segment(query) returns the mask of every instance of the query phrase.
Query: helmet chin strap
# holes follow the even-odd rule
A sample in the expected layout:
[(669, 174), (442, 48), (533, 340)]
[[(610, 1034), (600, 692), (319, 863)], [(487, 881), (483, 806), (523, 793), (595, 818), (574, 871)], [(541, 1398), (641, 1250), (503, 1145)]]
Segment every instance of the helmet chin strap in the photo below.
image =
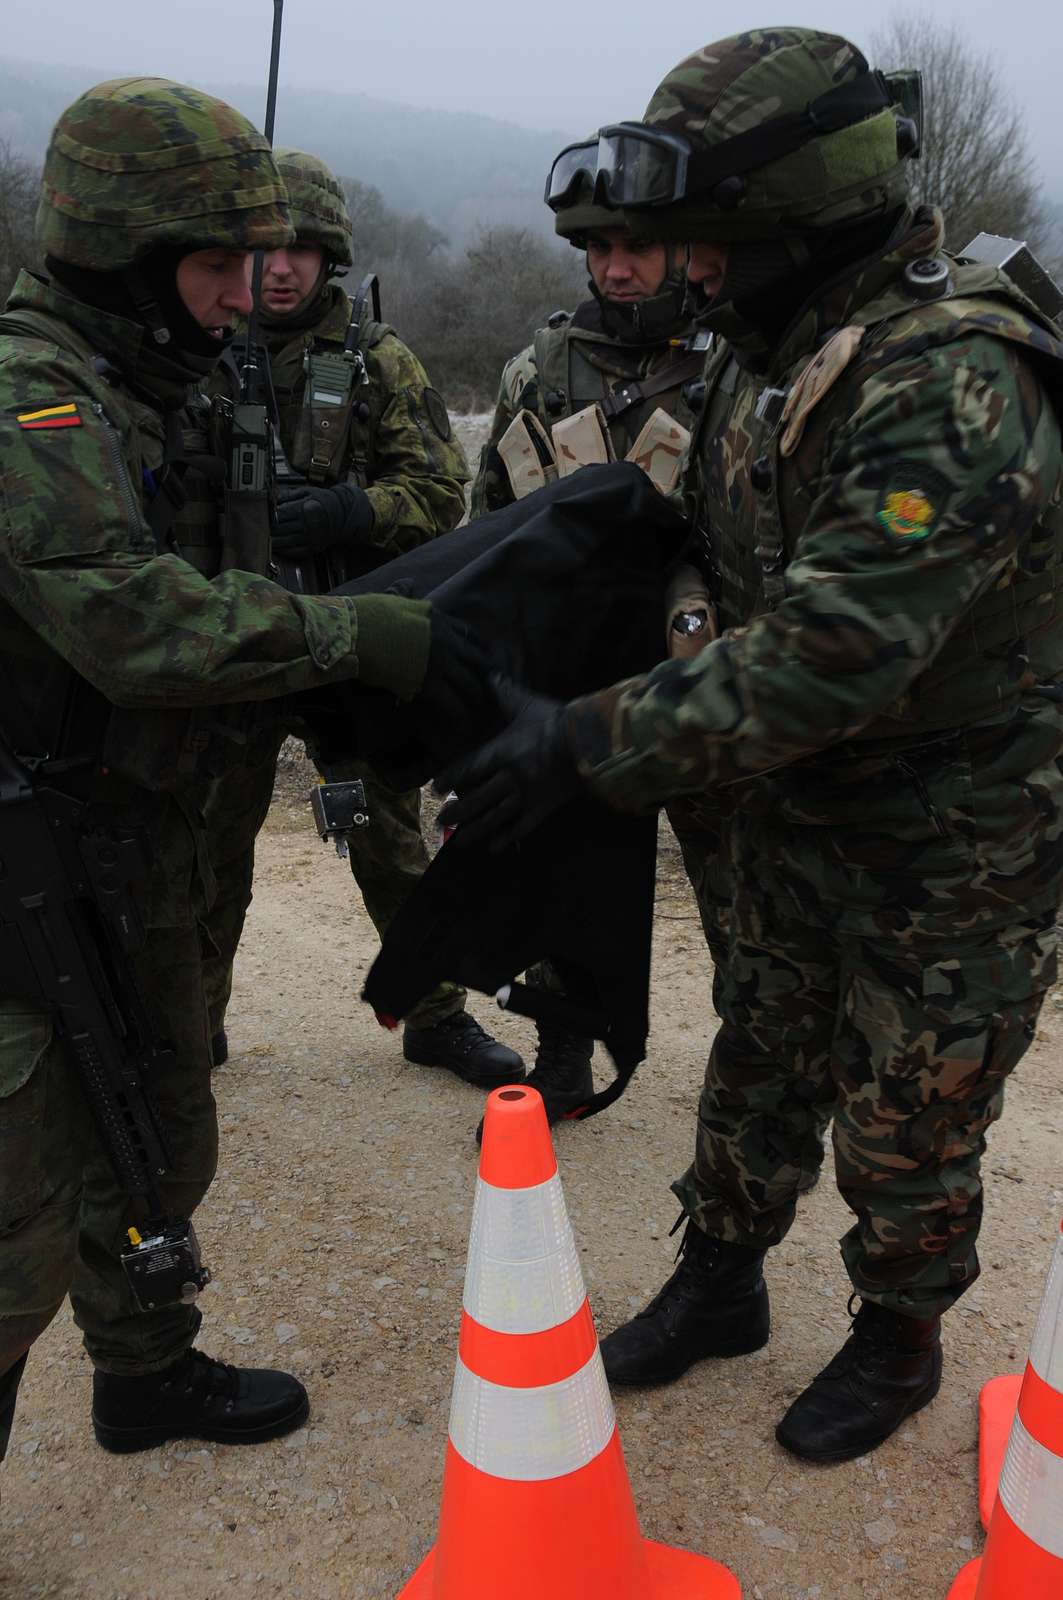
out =
[(129, 266), (122, 276), (136, 310), (138, 319), (147, 327), (154, 342), (162, 348), (172, 343), (172, 335), (155, 294), (138, 266)]

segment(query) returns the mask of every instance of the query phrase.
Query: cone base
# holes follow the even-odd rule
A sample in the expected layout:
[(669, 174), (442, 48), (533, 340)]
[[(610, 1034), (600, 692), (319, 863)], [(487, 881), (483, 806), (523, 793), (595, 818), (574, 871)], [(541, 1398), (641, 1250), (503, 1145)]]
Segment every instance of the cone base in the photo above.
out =
[(726, 1568), (710, 1558), (682, 1549), (643, 1539), (651, 1587), (652, 1600), (741, 1600), (741, 1589), (737, 1578)]
[[(643, 1544), (651, 1587), (646, 1600), (741, 1600), (741, 1589), (737, 1579), (722, 1565), (704, 1556), (644, 1539)], [(433, 1548), (401, 1592), (397, 1600), (433, 1600), (435, 1552)]]
[(966, 1565), (958, 1575), (948, 1593), (947, 1600), (974, 1600), (976, 1593), (982, 1563), (981, 1558), (977, 1558)]

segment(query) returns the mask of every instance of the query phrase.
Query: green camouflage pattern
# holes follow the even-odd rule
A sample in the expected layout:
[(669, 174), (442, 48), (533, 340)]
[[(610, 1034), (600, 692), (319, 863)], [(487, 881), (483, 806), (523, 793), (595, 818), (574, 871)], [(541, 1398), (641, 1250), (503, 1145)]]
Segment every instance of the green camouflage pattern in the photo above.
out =
[[(467, 470), (460, 444), (441, 435), (436, 419), (444, 403), (426, 401), (430, 381), (416, 356), (387, 328), (371, 323), (362, 346), (368, 382), (357, 391), (367, 408), (365, 417), (354, 416), (336, 476), (362, 483), (374, 509), (374, 523), (364, 540), (376, 566), (455, 527), (463, 516)], [(205, 964), (212, 1036), (222, 1029), (232, 986), (232, 968), (252, 894), (254, 841), (268, 814), (281, 735), (265, 732), (210, 788), (205, 809), (211, 862), (219, 887), (206, 924)], [(360, 766), (329, 772), (330, 778), (362, 779), (366, 783), (371, 823), (350, 837), (349, 862), (369, 914), (381, 935), (428, 864), (420, 829), (420, 791), (400, 793), (388, 788), (371, 772)], [(304, 357), (310, 347), (343, 348), (351, 315), (351, 300), (337, 284), (322, 290), (320, 318), (294, 334), (279, 322), (263, 325), (278, 406), (281, 442), (291, 467), (305, 474), (309, 459)], [(430, 1026), (464, 1007), (465, 991), (454, 984), (443, 984), (406, 1019), (415, 1026)], [(226, 381), (220, 372), (212, 387), (223, 389)]]
[(319, 244), (330, 261), (346, 268), (353, 266), (351, 245), (352, 224), (341, 184), (320, 158), (299, 150), (275, 147), (274, 157), (287, 191), (292, 225), (298, 242)]
[[(655, 235), (665, 239), (749, 240), (778, 237), (780, 225), (826, 227), (901, 204), (905, 191), (903, 164), (897, 155), (897, 108), (890, 107), (851, 127), (815, 138), (789, 154), (746, 174), (747, 190), (735, 209), (722, 209), (707, 197), (694, 195), (673, 206), (625, 214), (626, 224), (639, 228), (651, 216)], [(811, 100), (867, 71), (867, 62), (857, 48), (840, 36), (804, 28), (750, 30), (703, 47), (669, 71), (652, 97), (643, 119), (647, 125), (688, 138), (695, 150), (713, 148), (759, 124), (784, 114), (803, 111)]]
[[(364, 541), (378, 553), (378, 565), (456, 527), (465, 513), (464, 487), (470, 477), (460, 442), (439, 429), (446, 408), (417, 357), (391, 330), (381, 331), (380, 337), (371, 334), (364, 352), (368, 382), (358, 393), (369, 410), (365, 419), (353, 418), (344, 468), (345, 476), (364, 481), (374, 514), (374, 524)], [(340, 285), (330, 285), (323, 291), (321, 316), (312, 326), (292, 335), (280, 323), (263, 327), (280, 414), (280, 432), (286, 455), (295, 470), (305, 473), (309, 465), (309, 437), (306, 424), (304, 356), (313, 343), (342, 348), (351, 315), (351, 301)]]
[[(144, 1313), (134, 1301), (117, 1255), (129, 1223), (137, 1220), (100, 1147), (78, 1083), (49, 1016), (12, 997), (0, 996), (0, 1382), (50, 1323), (68, 1294), (91, 1361), (102, 1370), (130, 1376), (160, 1371), (177, 1361), (194, 1342), (201, 1318), (197, 1308), (177, 1304)], [(212, 1093), (198, 935), (186, 894), (184, 924), (150, 928), (145, 949), (135, 961), (136, 976), (160, 1034), (174, 1045), (173, 1062), (153, 1072), (152, 1087), (173, 1160), (159, 1193), (173, 1215), (191, 1216), (211, 1183), (217, 1160), (217, 1117)], [(176, 854), (168, 863), (172, 884), (181, 882), (180, 822), (171, 803), (152, 818), (158, 871), (176, 844)], [(10, 1422), (0, 1413), (0, 1460), (5, 1453)], [(149, 821), (141, 807), (132, 820)]]
[[(615, 388), (629, 382), (650, 378), (666, 368), (686, 361), (690, 352), (678, 345), (640, 347), (622, 342), (605, 333), (573, 326), (569, 318), (561, 325), (538, 330), (534, 341), (510, 360), (502, 372), (489, 435), (483, 447), (471, 497), (470, 515), (474, 518), (513, 503), (512, 488), (497, 446), (520, 409), (534, 412), (548, 433), (552, 424), (607, 396)], [(653, 411), (658, 407), (690, 429), (694, 419), (682, 392), (689, 377), (672, 388), (659, 393), (610, 421), (609, 430), (617, 458), (623, 459)], [(544, 401), (551, 384), (541, 381), (537, 351), (548, 350), (549, 368), (567, 372), (563, 407), (548, 412)]]
[[(0, 515), (0, 658), (32, 721), (43, 719), (42, 707), (71, 672), (85, 679), (115, 707), (107, 739), (110, 770), (146, 788), (177, 788), (193, 774), (212, 717), (196, 717), (196, 708), (261, 701), (360, 675), (358, 608), (349, 598), (296, 596), (264, 578), (232, 569), (209, 581), (175, 553), (158, 554), (140, 504), (144, 474), (161, 466), (164, 428), (160, 414), (122, 385), (93, 371), (91, 353), (105, 354), (117, 371), (136, 371), (144, 330), (92, 310), (22, 275), (9, 302), (9, 312), (25, 306), (54, 318), (55, 341), (0, 335), (0, 459), (3, 463)], [(19, 426), (18, 415), (59, 405), (74, 405), (79, 425), (35, 432)], [(426, 660), (427, 620), (411, 617), (408, 661)]]
[(285, 189), (266, 140), (245, 117), (224, 102), (197, 89), (161, 78), (130, 77), (101, 83), (80, 96), (58, 119), (45, 157), (36, 231), (43, 254), (104, 273), (126, 268), (158, 246), (187, 246), (191, 249), (225, 245), (244, 250), (279, 248), (293, 240)]
[[(940, 222), (920, 218), (907, 244), (824, 295), (756, 376), (724, 354), (709, 372), (710, 391), (686, 486), (725, 629), (693, 662), (672, 662), (573, 705), (569, 725), (581, 768), (596, 793), (617, 807), (641, 809), (673, 796), (729, 799), (735, 885), (718, 1035), (708, 1064), (694, 1165), (677, 1187), (686, 1209), (711, 1233), (748, 1243), (777, 1243), (821, 1154), (817, 1128), (833, 1111), (838, 1182), (857, 1219), (842, 1248), (855, 1288), (872, 1301), (921, 1316), (946, 1307), (974, 1279), (981, 1196), (978, 1168), (987, 1127), (1000, 1114), (1004, 1082), (1025, 1051), (1055, 965), (1054, 922), (1063, 884), (1063, 712), (1053, 693), (1063, 671), (1063, 632), (1058, 599), (1063, 561), (1063, 466), (1059, 414), (1063, 343), (999, 277), (953, 266), (954, 296), (919, 305), (902, 288), (905, 261), (940, 243)], [(756, 419), (758, 397), (770, 388), (785, 396), (832, 332), (856, 326), (857, 348), (812, 405), (799, 438), (784, 455), (781, 422)], [(774, 504), (783, 541), (777, 563), (764, 542)]]
[[(815, 1180), (823, 1157), (822, 1131), (832, 1114), (836, 1182), (856, 1221), (842, 1241), (842, 1254), (855, 1291), (889, 1309), (922, 1317), (945, 1311), (978, 1275), (977, 1238), (983, 1203), (979, 1167), (987, 1130), (1002, 1113), (1005, 1083), (1032, 1041), (1040, 1005), (1058, 970), (1053, 912), (1030, 916), (1013, 906), (1009, 925), (935, 940), (866, 939), (839, 929), (802, 870), (806, 862), (788, 860), (786, 831), (760, 818), (738, 822), (737, 854), (745, 864), (734, 895), (729, 954), (717, 1003), (723, 1020), (710, 1056), (700, 1101), (694, 1164), (673, 1187), (685, 1210), (708, 1234), (762, 1249), (779, 1243), (793, 1222), (798, 1195)], [(965, 911), (961, 889), (955, 898), (958, 921)]]

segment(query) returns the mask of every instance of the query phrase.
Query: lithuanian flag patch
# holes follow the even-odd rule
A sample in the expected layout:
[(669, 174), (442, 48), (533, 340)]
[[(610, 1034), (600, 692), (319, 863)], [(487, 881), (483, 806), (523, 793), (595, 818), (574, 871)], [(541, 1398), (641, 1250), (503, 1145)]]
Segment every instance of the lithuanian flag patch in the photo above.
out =
[(69, 403), (17, 415), (16, 419), (20, 427), (27, 431), (81, 426), (82, 422), (76, 403)]

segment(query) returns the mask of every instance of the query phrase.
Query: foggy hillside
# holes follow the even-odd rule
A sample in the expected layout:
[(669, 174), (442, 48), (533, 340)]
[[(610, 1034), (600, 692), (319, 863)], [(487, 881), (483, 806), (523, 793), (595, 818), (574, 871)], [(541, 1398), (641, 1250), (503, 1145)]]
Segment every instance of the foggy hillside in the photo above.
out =
[[(544, 235), (552, 234), (550, 218), (541, 198), (549, 162), (563, 144), (587, 130), (545, 133), (479, 115), (419, 109), (376, 99), (363, 93), (338, 94), (287, 88), (282, 82), (278, 96), (276, 143), (304, 147), (320, 155), (338, 172), (377, 187), (396, 211), (425, 214), (458, 247), (474, 234), (479, 224), (527, 226)], [(0, 137), (30, 156), (40, 159), (56, 117), (75, 95), (108, 73), (28, 62), (0, 61)], [(232, 102), (261, 127), (264, 110), (265, 87), (205, 80), (201, 86)], [(372, 76), (352, 57), (351, 83), (369, 82)], [(122, 75), (121, 63), (111, 75)]]

